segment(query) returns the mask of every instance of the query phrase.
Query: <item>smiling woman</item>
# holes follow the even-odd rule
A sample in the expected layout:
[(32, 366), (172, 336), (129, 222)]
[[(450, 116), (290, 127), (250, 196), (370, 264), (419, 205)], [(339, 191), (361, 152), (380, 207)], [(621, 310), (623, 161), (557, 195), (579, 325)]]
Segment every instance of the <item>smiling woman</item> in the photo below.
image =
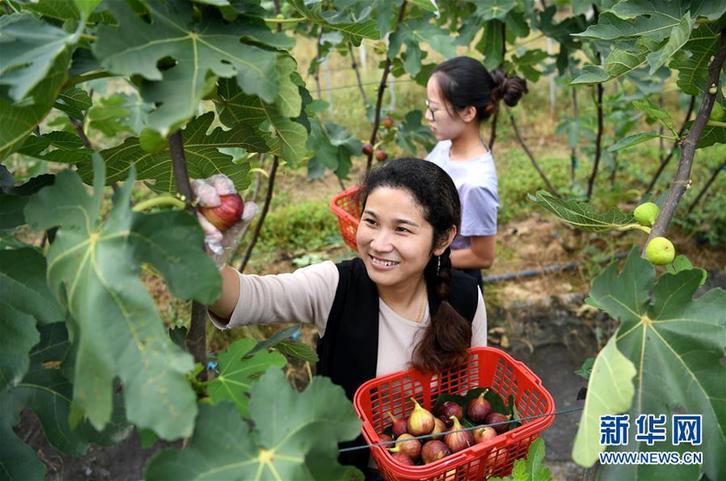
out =
[[(298, 321), (314, 324), (320, 336), (318, 374), (329, 376), (336, 384), (341, 385), (351, 400), (358, 386), (370, 379), (413, 366), (425, 372), (436, 372), (465, 363), (467, 347), (486, 345), (486, 311), (481, 293), (473, 278), (451, 268), (450, 245), (459, 229), (461, 211), (458, 193), (450, 177), (435, 164), (417, 159), (397, 159), (373, 170), (365, 180), (360, 192), (363, 209), (357, 236), (359, 258), (337, 264), (328, 261), (306, 267), (291, 273), (265, 276), (243, 275), (228, 266), (222, 269), (223, 295), (210, 309), (214, 324), (222, 329), (248, 324)], [(367, 464), (367, 452), (359, 451), (341, 461), (364, 468)]]

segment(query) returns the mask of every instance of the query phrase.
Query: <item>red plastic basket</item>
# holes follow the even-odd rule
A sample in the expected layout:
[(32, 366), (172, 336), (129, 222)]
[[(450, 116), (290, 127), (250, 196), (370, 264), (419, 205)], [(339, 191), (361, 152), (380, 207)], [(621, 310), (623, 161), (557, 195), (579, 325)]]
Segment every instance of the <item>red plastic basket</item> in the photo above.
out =
[[(370, 445), (381, 442), (380, 435), (390, 423), (389, 411), (397, 417), (409, 415), (414, 408), (410, 398), (414, 396), (422, 406), (430, 410), (440, 394), (464, 394), (470, 389), (481, 386), (490, 387), (506, 399), (512, 394), (521, 419), (555, 412), (554, 399), (543, 386), (540, 380), (524, 363), (515, 360), (506, 353), (496, 348), (479, 347), (470, 349), (469, 361), (465, 367), (435, 375), (427, 375), (411, 369), (372, 379), (359, 387), (354, 397), (354, 406), (363, 423), (362, 429), (364, 437)], [(505, 476), (510, 474), (515, 460), (526, 456), (529, 446), (553, 421), (553, 416), (544, 416), (531, 419), (524, 419), (521, 426), (499, 435), (485, 443), (480, 443), (448, 456), (437, 462), (421, 466), (406, 466), (394, 461), (390, 454), (382, 446), (372, 446), (371, 451), (381, 473), (387, 481), (481, 481), (493, 476)]]
[(333, 197), (330, 202), (330, 208), (337, 217), (339, 224), (339, 228), (344, 241), (352, 250), (357, 251), (356, 234), (361, 213), (361, 205), (357, 199), (357, 195), (360, 190), (360, 186), (353, 186)]

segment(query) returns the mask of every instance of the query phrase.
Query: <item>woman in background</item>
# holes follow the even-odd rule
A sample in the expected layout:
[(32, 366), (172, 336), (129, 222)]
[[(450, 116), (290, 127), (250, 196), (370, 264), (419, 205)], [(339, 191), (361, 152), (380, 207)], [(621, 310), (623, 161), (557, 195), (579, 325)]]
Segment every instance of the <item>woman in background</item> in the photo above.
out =
[(451, 246), (451, 265), (476, 278), (478, 285), (482, 283), (481, 269), (492, 267), (495, 256), (495, 238), (497, 231), (497, 215), (499, 207), (498, 182), (494, 159), (480, 132), (481, 126), (498, 108), (499, 101), (503, 100), (508, 106), (515, 106), (527, 90), (526, 81), (516, 76), (510, 78), (499, 69), (491, 73), (476, 59), (461, 56), (440, 63), (433, 72), (427, 84), (426, 117), (438, 142), (426, 158), (440, 167), (452, 178), (459, 194), (462, 207), (461, 228)]

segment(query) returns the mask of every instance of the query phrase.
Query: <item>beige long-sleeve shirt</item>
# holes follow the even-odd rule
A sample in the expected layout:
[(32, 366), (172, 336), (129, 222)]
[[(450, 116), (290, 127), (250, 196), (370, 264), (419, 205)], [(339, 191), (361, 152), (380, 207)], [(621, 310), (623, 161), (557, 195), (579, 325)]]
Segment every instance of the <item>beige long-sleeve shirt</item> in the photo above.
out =
[[(220, 330), (247, 324), (268, 324), (290, 322), (313, 323), (322, 338), (325, 333), (326, 324), (334, 300), (339, 278), (339, 272), (334, 262), (326, 261), (296, 270), (292, 273), (261, 276), (240, 274), (240, 294), (238, 302), (228, 323), (211, 316), (214, 323)], [(378, 355), (376, 375), (380, 376), (408, 368), (415, 347), (430, 321), (427, 307), (424, 321), (418, 322), (402, 317), (379, 298), (379, 322)], [(478, 290), (478, 302), (473, 321), (471, 346), (485, 346), (487, 342), (487, 319), (482, 293)]]

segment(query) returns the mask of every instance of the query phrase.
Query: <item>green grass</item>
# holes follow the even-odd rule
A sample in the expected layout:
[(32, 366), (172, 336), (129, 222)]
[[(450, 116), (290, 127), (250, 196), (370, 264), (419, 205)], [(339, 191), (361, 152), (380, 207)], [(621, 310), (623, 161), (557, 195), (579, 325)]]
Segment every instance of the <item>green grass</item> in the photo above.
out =
[[(529, 159), (521, 149), (517, 150), (512, 149), (505, 153), (496, 155), (499, 183), (500, 208), (498, 222), (502, 224), (528, 216), (535, 206), (526, 196), (532, 194), (545, 188), (544, 183), (531, 164)], [(556, 186), (563, 186), (568, 185), (569, 158), (546, 157), (538, 160), (540, 167), (544, 170), (551, 183)]]
[(276, 207), (270, 210), (263, 226), (258, 247), (261, 252), (280, 250), (293, 254), (299, 251), (307, 251), (316, 250), (332, 243), (339, 234), (337, 221), (326, 204), (314, 201), (294, 202), (284, 202), (285, 195), (280, 195), (281, 199), (276, 199)]

